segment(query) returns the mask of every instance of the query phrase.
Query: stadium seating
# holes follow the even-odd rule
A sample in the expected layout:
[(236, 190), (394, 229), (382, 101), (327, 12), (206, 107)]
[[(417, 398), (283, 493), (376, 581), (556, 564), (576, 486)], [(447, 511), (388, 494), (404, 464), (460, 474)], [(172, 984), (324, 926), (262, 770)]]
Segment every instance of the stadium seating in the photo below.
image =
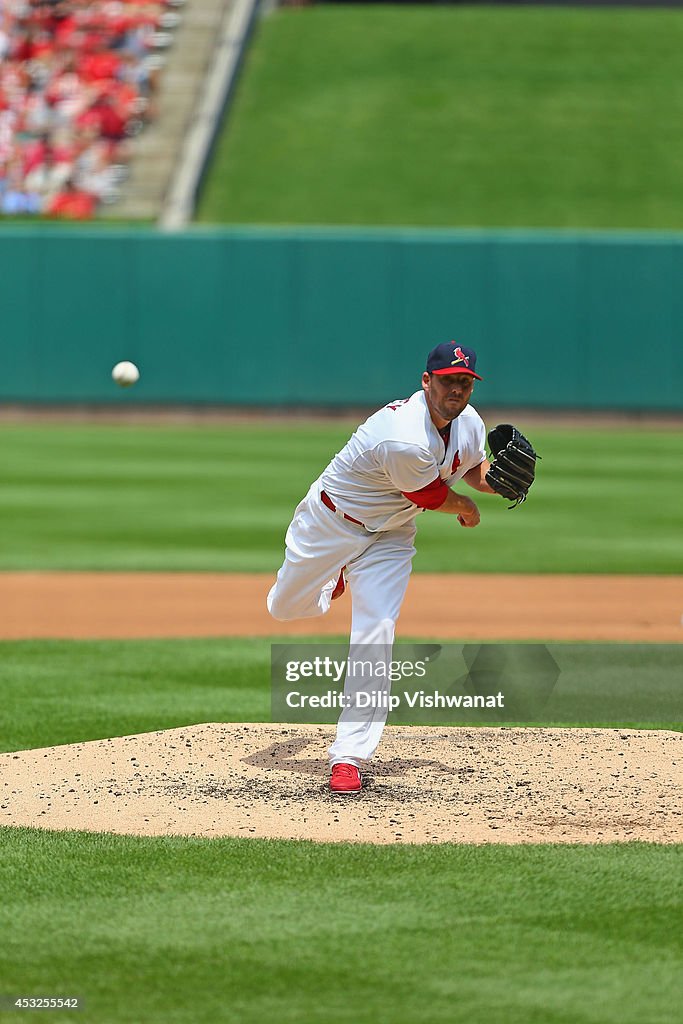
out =
[(131, 155), (130, 140), (156, 117), (158, 77), (164, 61), (163, 54), (181, 17), (177, 10), (185, 0), (0, 0), (0, 213), (6, 216), (37, 215), (86, 219), (119, 200)]

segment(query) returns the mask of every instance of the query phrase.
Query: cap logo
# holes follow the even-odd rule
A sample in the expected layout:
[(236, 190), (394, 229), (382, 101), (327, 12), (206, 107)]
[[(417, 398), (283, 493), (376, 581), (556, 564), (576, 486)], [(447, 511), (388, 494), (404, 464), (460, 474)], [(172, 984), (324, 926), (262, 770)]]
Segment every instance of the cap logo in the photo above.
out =
[(465, 366), (469, 366), (469, 357), (465, 355), (465, 354), (459, 346), (456, 346), (454, 350), (454, 354), (456, 357), (451, 363), (451, 365), (455, 365), (459, 363), (464, 363)]

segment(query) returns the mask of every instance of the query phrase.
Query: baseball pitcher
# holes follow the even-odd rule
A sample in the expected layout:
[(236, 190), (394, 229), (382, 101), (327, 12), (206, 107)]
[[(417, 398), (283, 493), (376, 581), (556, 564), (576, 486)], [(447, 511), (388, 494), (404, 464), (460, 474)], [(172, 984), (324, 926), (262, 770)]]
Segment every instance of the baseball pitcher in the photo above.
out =
[[(448, 341), (430, 351), (419, 389), (409, 398), (392, 402), (365, 420), (313, 484), (296, 509), (286, 534), (285, 559), (266, 602), (272, 617), (281, 621), (323, 615), (348, 586), (352, 601), (351, 650), (373, 645), (389, 662), (397, 622), (411, 571), (417, 515), (428, 510), (453, 515), (462, 528), (475, 528), (480, 522), (479, 508), (471, 498), (453, 489), (462, 481), (478, 492), (499, 494), (516, 504), (523, 502), (534, 479), (536, 455), (530, 443), (510, 424), (501, 424), (488, 434), (493, 461), (486, 459), (484, 422), (469, 403), (477, 380), (475, 351)], [(388, 674), (379, 680), (347, 675), (345, 689), (350, 705), (340, 714), (335, 740), (329, 750), (333, 793), (359, 793), (362, 787), (361, 769), (378, 747), (387, 716), (386, 700), (361, 717), (353, 711), (353, 697), (365, 686), (389, 688)]]

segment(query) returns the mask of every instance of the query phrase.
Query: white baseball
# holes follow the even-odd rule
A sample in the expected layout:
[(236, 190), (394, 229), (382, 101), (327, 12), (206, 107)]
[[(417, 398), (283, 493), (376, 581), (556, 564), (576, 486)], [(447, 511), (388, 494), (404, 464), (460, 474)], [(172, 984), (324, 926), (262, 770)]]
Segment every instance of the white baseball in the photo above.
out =
[(112, 368), (112, 378), (120, 387), (128, 387), (134, 384), (139, 380), (140, 374), (136, 365), (129, 361), (120, 361)]

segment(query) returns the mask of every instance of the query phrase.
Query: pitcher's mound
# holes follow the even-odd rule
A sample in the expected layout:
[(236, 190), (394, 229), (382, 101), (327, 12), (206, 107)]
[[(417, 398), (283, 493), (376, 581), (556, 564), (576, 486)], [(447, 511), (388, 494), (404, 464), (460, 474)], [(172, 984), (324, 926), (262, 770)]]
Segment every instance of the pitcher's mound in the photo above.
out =
[(683, 736), (674, 732), (584, 729), (387, 727), (378, 757), (365, 772), (366, 788), (356, 797), (329, 794), (326, 749), (333, 737), (333, 727), (254, 724), (205, 725), (0, 755), (0, 824), (144, 835), (236, 836), (383, 843), (488, 843), (653, 841), (670, 843), (683, 841)]

